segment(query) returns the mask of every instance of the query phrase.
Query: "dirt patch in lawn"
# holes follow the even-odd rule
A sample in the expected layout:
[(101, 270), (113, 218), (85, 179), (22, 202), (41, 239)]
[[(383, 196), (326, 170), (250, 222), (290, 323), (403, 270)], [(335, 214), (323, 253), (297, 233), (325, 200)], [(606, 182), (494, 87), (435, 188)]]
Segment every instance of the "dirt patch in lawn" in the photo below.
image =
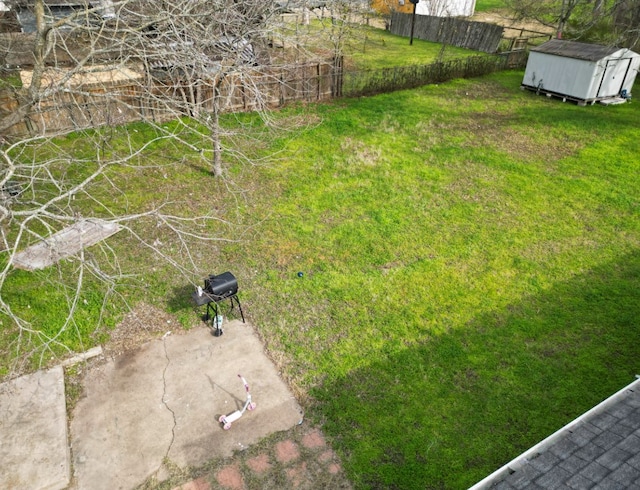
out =
[(554, 28), (545, 25), (533, 19), (516, 19), (506, 11), (492, 11), (490, 12), (480, 12), (475, 14), (471, 19), (473, 21), (481, 22), (499, 25), (505, 28), (505, 37), (516, 37), (521, 29), (533, 32), (543, 33), (553, 35), (554, 33)]
[(138, 347), (152, 339), (160, 337), (166, 333), (171, 331), (182, 330), (182, 327), (174, 316), (154, 306), (144, 303), (140, 303), (122, 319), (115, 329), (109, 332), (110, 338), (108, 342), (103, 346), (104, 354), (110, 357), (115, 357)]

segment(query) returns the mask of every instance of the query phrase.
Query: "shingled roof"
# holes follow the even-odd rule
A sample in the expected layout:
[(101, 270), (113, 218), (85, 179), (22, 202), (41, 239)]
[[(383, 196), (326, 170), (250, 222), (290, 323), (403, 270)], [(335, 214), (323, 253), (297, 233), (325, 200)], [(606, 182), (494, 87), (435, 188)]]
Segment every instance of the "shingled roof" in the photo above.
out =
[(640, 378), (633, 382), (527, 451), (474, 486), (470, 490), (494, 489), (498, 490), (581, 489), (622, 489), (640, 488)]
[(598, 45), (558, 39), (552, 39), (539, 46), (531, 49), (531, 51), (578, 59), (590, 61), (596, 61), (606, 57), (620, 50), (621, 48), (604, 46)]

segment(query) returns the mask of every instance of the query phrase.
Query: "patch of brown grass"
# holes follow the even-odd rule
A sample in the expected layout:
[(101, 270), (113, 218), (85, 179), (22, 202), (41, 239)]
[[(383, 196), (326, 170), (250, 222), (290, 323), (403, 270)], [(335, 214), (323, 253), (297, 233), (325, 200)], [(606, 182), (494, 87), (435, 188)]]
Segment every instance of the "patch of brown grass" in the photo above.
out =
[(141, 302), (132, 311), (125, 315), (121, 322), (113, 330), (109, 332), (110, 338), (108, 342), (103, 346), (104, 354), (108, 356), (115, 357), (129, 351), (137, 348), (148, 341), (159, 337), (170, 331), (172, 332), (182, 327), (174, 316), (154, 306)]
[(553, 133), (537, 128), (519, 128), (514, 116), (493, 112), (470, 114), (466, 120), (455, 125), (457, 131), (468, 133), (468, 138), (463, 145), (472, 148), (485, 147), (492, 148), (505, 153), (517, 160), (528, 161), (540, 161), (551, 162), (575, 155), (586, 145), (586, 139), (577, 140), (559, 132)]
[(341, 144), (341, 150), (346, 157), (345, 164), (349, 167), (376, 166), (380, 161), (382, 157), (382, 149), (365, 142), (346, 137)]

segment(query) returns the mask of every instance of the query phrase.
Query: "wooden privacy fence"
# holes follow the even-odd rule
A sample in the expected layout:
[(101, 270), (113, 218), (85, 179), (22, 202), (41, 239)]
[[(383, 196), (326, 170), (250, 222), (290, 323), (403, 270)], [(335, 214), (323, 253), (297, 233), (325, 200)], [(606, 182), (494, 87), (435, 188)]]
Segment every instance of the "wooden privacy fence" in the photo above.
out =
[[(420, 15), (415, 15), (414, 38), (466, 48), (489, 53), (496, 53), (503, 35), (504, 28), (497, 25), (472, 21), (451, 17), (440, 17)], [(394, 34), (410, 38), (411, 32), (412, 14), (397, 12), (392, 12), (390, 32)]]
[[(218, 87), (215, 99), (214, 88), (205, 81), (188, 85), (184, 83), (163, 83), (140, 76), (115, 82), (90, 83), (64, 87), (39, 101), (27, 118), (9, 129), (6, 136), (21, 136), (39, 134), (52, 134), (107, 125), (116, 125), (143, 120), (161, 122), (184, 115), (193, 116), (196, 110), (212, 111), (217, 100), (224, 102), (217, 107), (226, 112), (255, 110), (261, 107), (279, 107), (287, 103), (296, 101), (313, 102), (332, 98), (336, 90), (334, 86), (333, 65), (329, 63), (315, 63), (282, 68), (275, 68), (228, 75)], [(14, 93), (0, 93), (0, 113), (8, 114), (16, 110), (19, 103)]]
[[(320, 63), (257, 72), (229, 75), (218, 88), (218, 101), (224, 100), (224, 104), (218, 106), (222, 111), (233, 112), (257, 110), (261, 107), (279, 107), (293, 101), (316, 102), (342, 96), (351, 97), (390, 92), (461, 78), (477, 77), (501, 70), (526, 67), (527, 54), (525, 50), (506, 53), (481, 55), (423, 65), (406, 66), (364, 71), (345, 71), (341, 60), (331, 63)], [(195, 111), (213, 111), (215, 102), (213, 86), (205, 84), (163, 84), (156, 81), (145, 87), (145, 78), (141, 76), (137, 79), (83, 86), (58, 92), (39, 102), (29, 117), (9, 129), (7, 136), (21, 136), (39, 134), (50, 134), (109, 125), (118, 125), (136, 121), (163, 122), (183, 115), (193, 116)], [(18, 103), (14, 97), (0, 94), (0, 113), (10, 113), (16, 109)]]
[(523, 51), (493, 55), (482, 55), (422, 65), (387, 68), (379, 70), (346, 72), (343, 74), (342, 95), (349, 97), (377, 94), (412, 88), (433, 83), (439, 83), (458, 78), (468, 78), (480, 76), (506, 69), (526, 67), (527, 53)]
[[(548, 33), (544, 33), (536, 31), (529, 31), (525, 29), (508, 29), (506, 31), (501, 44), (504, 51), (514, 51), (527, 49), (552, 39), (553, 35)], [(510, 34), (515, 32), (515, 35)]]

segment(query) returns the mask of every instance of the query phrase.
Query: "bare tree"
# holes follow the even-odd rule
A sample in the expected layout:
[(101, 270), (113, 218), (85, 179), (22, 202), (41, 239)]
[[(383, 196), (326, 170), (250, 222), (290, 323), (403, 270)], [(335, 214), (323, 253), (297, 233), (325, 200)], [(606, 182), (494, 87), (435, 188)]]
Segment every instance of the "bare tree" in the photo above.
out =
[(638, 14), (640, 7), (635, 0), (510, 0), (510, 4), (517, 17), (534, 19), (546, 25), (556, 29), (557, 37), (560, 38), (567, 34), (573, 39), (577, 39), (633, 48), (637, 45), (638, 33)]
[[(48, 243), (54, 254), (65, 255), (50, 238), (56, 233), (95, 218), (126, 231), (133, 245), (172, 265), (189, 282), (201, 276), (202, 263), (194, 251), (204, 242), (229, 239), (213, 225), (225, 221), (206, 208), (198, 211), (175, 196), (159, 196), (152, 204), (135, 205), (130, 200), (122, 168), (169, 173), (180, 171), (181, 155), (194, 155), (210, 165), (214, 176), (223, 176), (225, 150), (236, 160), (251, 160), (234, 142), (234, 133), (222, 127), (219, 116), (240, 98), (244, 100), (244, 108), (254, 110), (270, 121), (263, 79), (269, 77), (265, 49), (272, 28), (273, 3), (268, 0), (233, 2), (214, 0), (182, 0), (152, 3), (128, 0), (90, 4), (83, 0), (62, 15), (47, 6), (46, 0), (35, 0), (27, 7), (34, 20), (33, 33), (25, 34), (31, 47), (22, 56), (22, 87), (12, 88), (13, 109), (0, 114), (0, 303), (0, 314), (16, 327), (12, 357), (23, 361), (36, 358), (41, 365), (48, 353), (67, 349), (62, 338), (78, 327), (77, 314), (82, 307), (82, 293), (88, 281), (101, 283), (107, 299), (117, 292), (117, 283), (129, 276), (119, 251), (105, 242), (68, 257), (40, 275), (33, 271), (33, 281), (45, 281), (64, 298), (66, 317), (54, 331), (43, 332), (14, 302), (16, 298), (6, 290), (14, 277), (18, 254), (32, 244)], [(125, 124), (133, 111), (147, 124), (144, 137)], [(170, 157), (153, 149), (167, 141), (177, 151)], [(10, 44), (6, 54), (18, 56)], [(72, 144), (66, 137), (73, 133)]]
[(594, 0), (593, 5), (593, 14), (594, 18), (596, 18), (600, 17), (603, 13), (605, 1), (603, 0)]
[(409, 0), (405, 1), (406, 0), (372, 0), (372, 7), (384, 21), (386, 30), (390, 29), (391, 18), (392, 18), (394, 12), (402, 12), (408, 10), (410, 4)]
[(568, 22), (579, 7), (592, 4), (593, 0), (511, 0), (510, 5), (517, 17), (534, 19), (545, 25), (556, 28), (556, 37), (562, 38), (564, 32)]
[(369, 5), (360, 1), (340, 0), (332, 0), (326, 3), (326, 9), (329, 13), (328, 17), (321, 18), (321, 22), (324, 29), (324, 33), (332, 49), (332, 56), (334, 60), (339, 60), (352, 45), (360, 39), (363, 24), (363, 20)]
[(295, 59), (305, 59), (330, 58), (333, 64), (332, 83), (333, 95), (340, 96), (344, 57), (350, 53), (362, 48), (366, 43), (366, 35), (365, 27), (373, 13), (366, 0), (329, 0), (315, 3), (315, 0), (302, 0), (293, 4), (294, 15), (285, 17), (280, 28), (281, 32), (290, 32), (290, 44), (293, 48), (294, 53), (291, 57)]
[(640, 49), (640, 2), (637, 0), (617, 0), (611, 9), (613, 21), (613, 27), (618, 36), (619, 43), (625, 46), (636, 50)]

